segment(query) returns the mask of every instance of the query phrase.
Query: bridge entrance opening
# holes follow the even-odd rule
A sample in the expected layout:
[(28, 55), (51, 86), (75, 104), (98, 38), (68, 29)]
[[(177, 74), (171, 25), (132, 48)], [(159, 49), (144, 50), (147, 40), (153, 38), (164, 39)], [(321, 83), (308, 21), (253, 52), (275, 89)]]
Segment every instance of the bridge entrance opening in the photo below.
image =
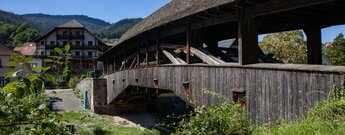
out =
[(193, 108), (182, 99), (169, 90), (165, 90), (152, 88), (148, 88), (140, 87), (130, 86), (116, 98), (113, 102), (114, 103), (116, 107), (118, 112), (116, 113), (124, 114), (128, 113), (147, 112), (161, 119), (166, 116), (172, 114), (180, 115), (185, 114), (190, 111)]

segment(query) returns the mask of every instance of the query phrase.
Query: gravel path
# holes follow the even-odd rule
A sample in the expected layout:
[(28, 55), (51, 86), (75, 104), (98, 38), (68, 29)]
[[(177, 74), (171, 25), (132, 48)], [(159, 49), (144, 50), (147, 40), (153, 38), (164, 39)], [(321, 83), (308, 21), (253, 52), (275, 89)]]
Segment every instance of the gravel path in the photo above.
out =
[[(46, 90), (46, 94), (51, 98), (53, 99), (52, 102), (52, 107), (54, 111), (72, 111), (83, 110), (83, 105), (80, 99), (74, 94), (72, 89), (56, 89), (52, 90)], [(57, 92), (56, 93), (55, 95), (53, 91)]]

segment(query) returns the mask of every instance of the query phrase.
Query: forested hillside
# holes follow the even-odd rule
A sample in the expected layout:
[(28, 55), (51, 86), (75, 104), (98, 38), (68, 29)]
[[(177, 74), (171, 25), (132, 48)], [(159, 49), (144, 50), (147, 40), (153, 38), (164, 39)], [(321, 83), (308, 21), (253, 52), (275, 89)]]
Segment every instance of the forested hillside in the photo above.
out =
[(0, 10), (0, 24), (5, 24), (3, 23), (10, 24), (20, 25), (25, 22), (27, 21), (22, 17), (18, 15), (13, 13)]
[(10, 12), (2, 11), (0, 9), (0, 42), (6, 44), (10, 46), (18, 46), (25, 42), (32, 41), (40, 36), (40, 33), (34, 28), (33, 28), (31, 24), (27, 22), (24, 18), (16, 14)]
[(118, 21), (118, 22), (113, 24), (107, 28), (102, 31), (98, 33), (97, 32), (97, 36), (104, 39), (104, 38), (109, 39), (119, 39), (122, 35), (123, 34), (131, 28), (136, 24), (142, 20), (144, 19), (140, 18), (128, 18)]
[(58, 26), (67, 22), (73, 19), (77, 20), (79, 22), (85, 27), (92, 32), (95, 33), (100, 31), (111, 25), (111, 24), (102, 20), (93, 18), (83, 15), (55, 15), (37, 14), (24, 14), (26, 15), (21, 15), (32, 24), (34, 25), (34, 27), (38, 29), (41, 33), (45, 33), (57, 26)]
[(128, 30), (136, 24), (142, 20), (142, 18), (129, 18), (121, 20), (113, 24), (106, 22), (102, 20), (93, 18), (83, 15), (56, 15), (36, 14), (32, 14), (18, 15), (13, 13), (0, 10), (0, 42), (9, 45), (16, 46), (20, 45), (24, 42), (32, 41), (41, 35), (46, 33), (55, 27), (74, 19), (81, 23), (85, 27), (105, 42), (114, 43), (118, 39)]

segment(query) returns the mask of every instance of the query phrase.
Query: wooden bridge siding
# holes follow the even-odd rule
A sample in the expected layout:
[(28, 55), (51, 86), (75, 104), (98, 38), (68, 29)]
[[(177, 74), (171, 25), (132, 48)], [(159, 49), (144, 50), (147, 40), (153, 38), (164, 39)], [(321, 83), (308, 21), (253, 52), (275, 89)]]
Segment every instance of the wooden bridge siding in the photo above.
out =
[[(106, 76), (108, 79), (108, 84), (113, 84), (111, 79), (115, 80), (115, 86), (108, 85), (108, 103), (121, 93), (123, 89), (130, 85), (152, 88), (157, 88), (171, 90), (177, 95), (186, 100), (183, 90), (183, 82), (189, 82), (190, 95), (188, 99), (191, 101), (196, 101), (197, 105), (212, 105), (222, 103), (223, 101), (215, 97), (202, 93), (202, 89), (206, 88), (225, 95), (232, 101), (232, 90), (237, 89), (243, 89), (247, 91), (248, 98), (247, 106), (251, 117), (263, 123), (267, 123), (275, 121), (280, 117), (289, 120), (294, 120), (298, 118), (307, 111), (307, 109), (315, 105), (320, 100), (325, 99), (327, 95), (314, 92), (319, 90), (326, 94), (331, 90), (333, 85), (341, 87), (341, 81), (342, 75), (337, 73), (321, 72), (282, 70), (248, 68), (213, 66), (163, 66), (157, 67), (128, 70), (118, 72)], [(154, 78), (158, 78), (158, 88), (154, 83)], [(138, 77), (138, 83), (134, 80)]]

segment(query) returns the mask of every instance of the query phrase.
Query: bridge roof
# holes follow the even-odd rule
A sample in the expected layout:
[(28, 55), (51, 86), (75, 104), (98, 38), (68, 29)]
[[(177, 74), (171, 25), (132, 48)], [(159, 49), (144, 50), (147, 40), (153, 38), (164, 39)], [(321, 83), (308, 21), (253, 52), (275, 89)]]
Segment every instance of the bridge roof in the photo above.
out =
[(169, 3), (161, 8), (133, 27), (129, 30), (121, 37), (117, 43), (118, 44), (120, 44), (125, 41), (144, 32), (149, 30), (179, 19), (189, 16), (193, 14), (207, 10), (213, 8), (223, 5), (231, 3), (240, 0), (174, 0)]
[[(343, 15), (337, 13), (343, 10), (344, 2), (340, 0), (293, 0), (289, 1), (281, 0), (172, 0), (171, 2), (156, 11), (140, 22), (125, 33), (122, 36), (113, 47), (99, 57), (98, 59), (104, 59), (106, 55), (114, 53), (115, 49), (125, 49), (122, 47), (134, 46), (132, 41), (139, 41), (134, 44), (144, 40), (141, 36), (147, 36), (151, 38), (157, 37), (158, 33), (162, 37), (167, 37), (185, 32), (188, 28), (187, 26), (191, 26), (191, 29), (195, 29), (209, 28), (215, 30), (219, 30), (214, 34), (224, 33), (232, 27), (232, 31), (236, 31), (237, 26), (228, 23), (238, 21), (238, 15), (237, 11), (241, 9), (245, 9), (248, 18), (253, 18), (262, 16), (266, 17), (265, 21), (261, 25), (258, 33), (263, 34), (282, 31), (301, 29), (303, 24), (302, 24), (295, 20), (313, 20), (312, 23), (316, 22), (315, 27), (323, 28), (334, 25), (342, 24), (338, 22), (344, 22)], [(217, 26), (225, 28), (220, 29), (216, 29)], [(222, 24), (228, 24), (225, 26), (219, 26)], [(328, 15), (332, 13), (334, 14), (332, 16)], [(321, 5), (325, 2), (325, 6)], [(227, 37), (231, 39), (235, 37)]]

